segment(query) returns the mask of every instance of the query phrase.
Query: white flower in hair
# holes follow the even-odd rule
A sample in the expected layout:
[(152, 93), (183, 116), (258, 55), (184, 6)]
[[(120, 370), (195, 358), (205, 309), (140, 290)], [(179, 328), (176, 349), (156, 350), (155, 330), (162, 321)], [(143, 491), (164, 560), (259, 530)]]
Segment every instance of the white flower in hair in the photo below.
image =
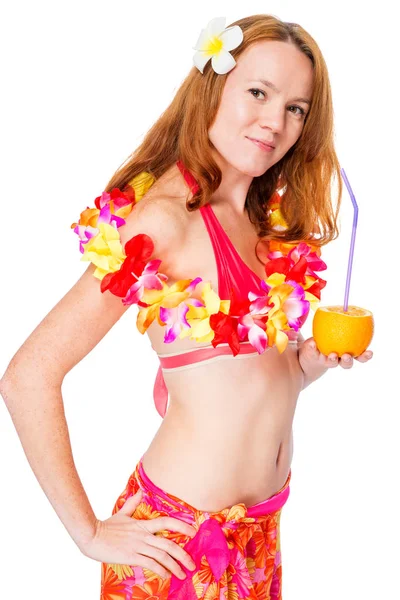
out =
[(225, 74), (231, 70), (236, 64), (236, 62), (229, 51), (235, 49), (243, 41), (243, 33), (241, 28), (236, 25), (225, 29), (226, 17), (218, 17), (211, 20), (208, 24), (206, 29), (202, 29), (196, 45), (192, 48), (198, 51), (193, 56), (194, 65), (203, 73), (203, 69), (210, 58), (212, 67), (217, 74)]

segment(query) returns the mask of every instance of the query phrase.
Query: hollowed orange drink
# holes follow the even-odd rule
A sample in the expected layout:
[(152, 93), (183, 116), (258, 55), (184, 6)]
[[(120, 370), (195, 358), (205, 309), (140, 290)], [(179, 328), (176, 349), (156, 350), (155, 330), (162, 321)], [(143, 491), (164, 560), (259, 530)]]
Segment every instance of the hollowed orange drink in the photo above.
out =
[(363, 353), (368, 347), (373, 337), (374, 329), (374, 319), (371, 311), (357, 306), (349, 305), (346, 313), (344, 307), (340, 305), (324, 306), (318, 308), (315, 312), (312, 325), (313, 331), (313, 337), (320, 352), (325, 355), (332, 353), (336, 353), (340, 358), (345, 353), (356, 357)]

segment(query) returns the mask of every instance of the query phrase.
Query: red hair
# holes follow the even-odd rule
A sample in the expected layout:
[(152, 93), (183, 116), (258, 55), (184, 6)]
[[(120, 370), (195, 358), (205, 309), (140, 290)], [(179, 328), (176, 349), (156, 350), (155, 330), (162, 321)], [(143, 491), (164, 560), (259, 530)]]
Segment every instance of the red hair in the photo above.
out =
[[(284, 22), (272, 15), (259, 14), (239, 19), (228, 26), (239, 25), (245, 35), (242, 43), (230, 53), (236, 59), (251, 45), (260, 41), (275, 40), (293, 44), (310, 59), (313, 66), (314, 83), (310, 109), (306, 117), (301, 136), (283, 157), (262, 175), (254, 178), (249, 188), (245, 204), (250, 219), (256, 227), (260, 239), (296, 243), (309, 240), (316, 246), (322, 246), (338, 237), (337, 221), (342, 193), (342, 183), (338, 159), (335, 152), (333, 134), (333, 104), (327, 67), (316, 41), (298, 24)], [(203, 75), (194, 65), (184, 80), (170, 104), (150, 129), (141, 144), (115, 173), (104, 189), (109, 192), (114, 186), (122, 190), (131, 179), (143, 171), (151, 173), (156, 179), (180, 159), (199, 184), (199, 189), (189, 201), (189, 191), (185, 205), (190, 212), (207, 203), (220, 184), (222, 173), (212, 157), (208, 131), (216, 116), (227, 75), (215, 74), (210, 61), (205, 66)], [(268, 222), (268, 203), (277, 192), (280, 196), (280, 208), (288, 228), (283, 231), (273, 230)], [(332, 203), (331, 183), (336, 176), (338, 187), (337, 203), (335, 211)]]

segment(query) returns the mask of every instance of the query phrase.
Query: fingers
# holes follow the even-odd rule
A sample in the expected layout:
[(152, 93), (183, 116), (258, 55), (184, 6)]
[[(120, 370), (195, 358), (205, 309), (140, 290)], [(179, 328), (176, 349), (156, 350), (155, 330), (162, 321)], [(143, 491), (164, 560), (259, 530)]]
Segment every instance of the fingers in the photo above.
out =
[(155, 536), (154, 533), (164, 530), (167, 531), (178, 531), (193, 538), (197, 531), (193, 526), (179, 519), (166, 516), (147, 520), (136, 520), (137, 524), (145, 524), (146, 530), (150, 533), (144, 537), (143, 541), (146, 545), (145, 549), (141, 549), (141, 553), (154, 558), (162, 565), (164, 566), (178, 578), (183, 579), (187, 576), (182, 568), (174, 559), (175, 558), (181, 562), (186, 568), (192, 571), (196, 568), (196, 564), (192, 560), (191, 556), (178, 544), (162, 536)]
[(342, 368), (347, 369), (351, 368), (353, 365), (353, 359), (352, 355), (348, 354), (343, 354), (341, 358), (340, 359), (339, 363)]
[(165, 569), (155, 560), (147, 556), (142, 554), (136, 553), (133, 557), (133, 564), (143, 567), (152, 571), (160, 576), (160, 577), (165, 579), (169, 577), (170, 575), (169, 571)]
[(197, 531), (193, 526), (179, 519), (174, 518), (172, 517), (165, 516), (161, 517), (158, 517), (154, 519), (144, 520), (143, 521), (146, 525), (147, 530), (153, 533), (162, 530), (178, 531), (185, 535), (192, 537), (196, 535)]
[(338, 364), (338, 355), (335, 353), (330, 353), (328, 356), (322, 355), (324, 360), (325, 366), (329, 368), (332, 367), (336, 367)]
[(341, 358), (339, 359), (338, 355), (335, 353), (330, 353), (326, 358), (326, 366), (329, 367), (336, 367), (339, 363), (342, 368), (347, 369), (351, 368), (353, 364), (353, 357), (349, 354), (343, 354)]
[(351, 368), (353, 365), (353, 361), (354, 359), (362, 363), (368, 362), (372, 358), (373, 354), (371, 351), (366, 351), (357, 357), (353, 357), (352, 355), (345, 353), (339, 358), (337, 354), (333, 353), (329, 354), (326, 358), (326, 367), (336, 367), (339, 363), (342, 368), (347, 369)]
[(347, 369), (351, 368), (353, 365), (353, 361), (356, 360), (361, 363), (365, 363), (372, 358), (373, 354), (372, 350), (367, 350), (360, 355), (354, 357), (350, 354), (346, 353), (339, 358), (337, 354), (333, 352), (328, 355), (327, 356), (319, 352), (313, 337), (311, 337), (302, 344), (306, 348), (309, 355), (318, 355), (318, 361), (326, 367), (329, 368), (336, 367), (339, 363), (342, 368)]
[(157, 538), (154, 536), (149, 536), (143, 540), (147, 543), (139, 550), (144, 556), (154, 558), (157, 563), (168, 570), (167, 572), (173, 573), (177, 578), (183, 579), (187, 576), (178, 563), (174, 560), (170, 554), (164, 550), (161, 549), (152, 542), (157, 541), (162, 538)]
[(364, 363), (371, 359), (373, 356), (373, 352), (369, 350), (366, 351), (357, 357), (354, 357), (356, 360), (362, 363)]
[(196, 565), (189, 554), (178, 544), (169, 539), (152, 535), (154, 536), (147, 536), (144, 541), (148, 544), (153, 547), (148, 553), (159, 561), (178, 577), (182, 578), (182, 574), (185, 575), (179, 564), (174, 559), (174, 558), (183, 564), (188, 570), (193, 571), (196, 567)]

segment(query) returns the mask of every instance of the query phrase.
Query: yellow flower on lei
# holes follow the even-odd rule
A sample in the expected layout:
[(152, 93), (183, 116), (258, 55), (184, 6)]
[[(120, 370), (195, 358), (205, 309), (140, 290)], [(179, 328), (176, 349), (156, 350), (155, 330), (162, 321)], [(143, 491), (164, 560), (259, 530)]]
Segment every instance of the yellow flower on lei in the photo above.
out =
[(285, 220), (280, 209), (281, 208), (276, 208), (276, 209), (272, 211), (269, 217), (269, 222), (272, 228), (276, 230), (284, 230), (288, 228), (287, 222)]
[(199, 342), (210, 342), (214, 337), (215, 333), (210, 324), (210, 316), (220, 311), (225, 314), (229, 314), (230, 300), (221, 300), (218, 295), (211, 287), (210, 281), (203, 286), (201, 296), (204, 306), (198, 307), (190, 305), (185, 319), (190, 323), (190, 329), (183, 330), (179, 336), (182, 339), (189, 336), (193, 339)]
[(161, 281), (162, 289), (150, 289), (144, 288), (144, 292), (141, 298), (141, 302), (148, 304), (148, 307), (140, 307), (137, 319), (137, 326), (142, 335), (148, 328), (156, 318), (161, 326), (166, 324), (160, 319), (160, 307), (168, 309), (177, 307), (192, 295), (192, 290), (190, 286), (192, 279), (178, 280), (172, 287)]
[(99, 223), (97, 226), (99, 233), (90, 239), (84, 246), (84, 251), (80, 261), (91, 261), (97, 267), (93, 274), (97, 278), (102, 280), (107, 273), (118, 271), (126, 257), (121, 244), (119, 231), (114, 227), (106, 223)]
[[(97, 267), (93, 275), (101, 281), (107, 273), (118, 271), (126, 257), (120, 239), (118, 228), (104, 221), (99, 222), (100, 208), (88, 208), (81, 212), (79, 221), (72, 224), (70, 228), (87, 229), (93, 236), (86, 243), (82, 244), (82, 254), (81, 261), (90, 261)], [(110, 215), (116, 215), (125, 220), (136, 204), (154, 183), (155, 179), (150, 173), (143, 171), (130, 180), (127, 185), (134, 190), (134, 202), (115, 205), (120, 196), (113, 197), (113, 192), (109, 194), (104, 192), (97, 200), (104, 211), (104, 204), (108, 204), (110, 211)]]
[[(285, 329), (289, 329), (287, 317), (282, 307), (287, 298), (290, 296), (293, 290), (293, 286), (286, 283), (282, 283), (271, 289), (268, 296), (275, 305), (268, 311), (268, 319), (266, 323), (266, 332), (268, 339), (268, 346), (272, 347), (275, 343), (280, 353), (281, 353), (286, 349), (288, 342), (288, 337), (284, 332)], [(270, 279), (279, 274), (275, 274), (268, 279)]]
[[(315, 282), (315, 278), (305, 275), (305, 283), (301, 284), (305, 292), (304, 298), (309, 301), (311, 309), (315, 312), (320, 304), (320, 300), (315, 296), (311, 293), (306, 290), (313, 286)], [(285, 274), (276, 272), (271, 275), (265, 280), (267, 284), (273, 288), (280, 289), (277, 287), (283, 285), (286, 277)], [(280, 244), (280, 250), (283, 251), (282, 246), (289, 246), (289, 244)], [(274, 289), (270, 293), (271, 296), (274, 291)], [(290, 250), (293, 246), (292, 244)]]

